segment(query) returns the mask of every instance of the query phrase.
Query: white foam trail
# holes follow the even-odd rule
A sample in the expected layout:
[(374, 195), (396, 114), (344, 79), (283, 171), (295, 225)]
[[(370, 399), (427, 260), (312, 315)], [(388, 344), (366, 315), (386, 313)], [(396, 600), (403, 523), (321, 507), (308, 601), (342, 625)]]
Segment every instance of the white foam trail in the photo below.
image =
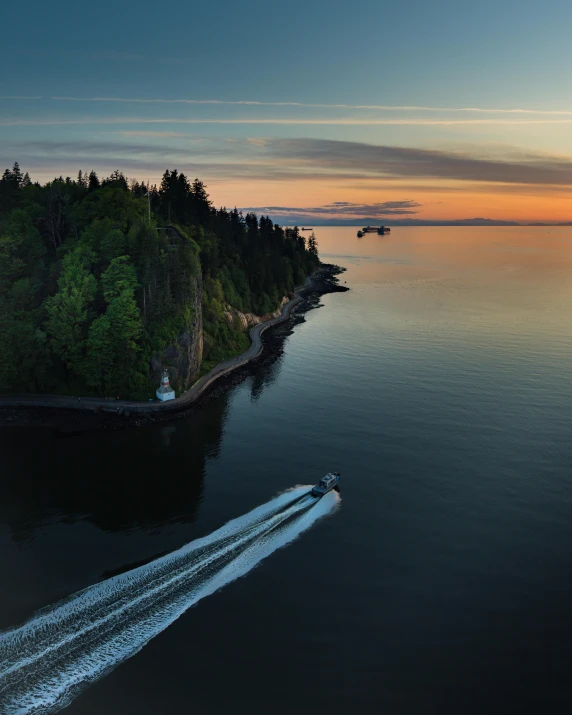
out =
[(0, 712), (6, 715), (55, 712), (65, 706), (88, 685), (140, 650), (145, 644), (201, 599), (248, 572), (266, 556), (293, 540), (319, 518), (333, 511), (340, 499), (333, 491), (318, 501), (307, 494), (309, 487), (304, 485), (285, 493), (216, 531), (150, 563), (85, 589), (42, 611), (21, 627), (0, 634)]
[(204, 538), (198, 539), (154, 561), (79, 592), (39, 612), (34, 619), (20, 627), (0, 635), (0, 679), (9, 669), (9, 661), (4, 651), (7, 646), (16, 640), (24, 650), (27, 640), (31, 641), (37, 650), (38, 639), (44, 633), (49, 638), (52, 632), (52, 625), (56, 619), (62, 634), (64, 628), (69, 625), (71, 634), (76, 633), (79, 620), (86, 611), (92, 618), (97, 605), (102, 612), (106, 610), (108, 602), (117, 602), (119, 595), (129, 587), (135, 588), (141, 584), (149, 585), (151, 575), (158, 579), (163, 575), (172, 576), (178, 565), (184, 565), (186, 557), (190, 560), (198, 554), (215, 550), (226, 540), (234, 541), (236, 536), (261, 523), (307, 493), (309, 487), (300, 487), (284, 493), (267, 503), (240, 517), (229, 522), (221, 528)]

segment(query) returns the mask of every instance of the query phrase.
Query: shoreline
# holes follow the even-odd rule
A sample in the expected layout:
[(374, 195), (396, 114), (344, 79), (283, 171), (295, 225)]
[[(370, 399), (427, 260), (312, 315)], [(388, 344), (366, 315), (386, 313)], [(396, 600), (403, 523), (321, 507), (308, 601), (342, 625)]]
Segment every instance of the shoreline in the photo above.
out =
[(266, 349), (261, 336), (269, 329), (285, 323), (291, 319), (293, 310), (308, 300), (309, 296), (350, 290), (339, 285), (336, 276), (347, 270), (336, 265), (323, 263), (312, 275), (307, 277), (305, 283), (295, 289), (295, 297), (285, 303), (279, 316), (254, 326), (248, 331), (252, 343), (245, 352), (220, 362), (183, 393), (173, 400), (162, 402), (155, 400), (147, 402), (131, 400), (112, 400), (101, 398), (78, 398), (70, 396), (26, 394), (16, 395), (0, 395), (0, 427), (17, 426), (38, 426), (53, 427), (66, 433), (75, 433), (105, 427), (141, 426), (152, 422), (173, 419), (183, 413), (187, 413), (206, 399), (211, 387), (221, 381), (227, 384), (224, 390), (237, 383), (230, 378), (238, 371), (257, 362)]

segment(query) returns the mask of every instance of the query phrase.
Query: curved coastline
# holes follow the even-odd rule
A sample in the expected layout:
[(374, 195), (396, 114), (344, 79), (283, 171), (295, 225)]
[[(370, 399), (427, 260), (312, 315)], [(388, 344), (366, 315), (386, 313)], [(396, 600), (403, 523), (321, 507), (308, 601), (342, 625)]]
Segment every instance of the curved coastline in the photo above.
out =
[[(326, 292), (323, 285), (345, 269), (323, 263), (314, 275), (307, 277), (305, 283), (295, 289), (295, 297), (285, 303), (279, 316), (254, 326), (248, 331), (252, 343), (247, 350), (239, 355), (220, 362), (183, 393), (173, 400), (165, 402), (158, 401), (112, 400), (102, 398), (31, 394), (12, 394), (0, 395), (0, 409), (11, 408), (51, 408), (57, 410), (72, 410), (76, 412), (113, 415), (128, 417), (152, 413), (157, 414), (171, 413), (188, 408), (220, 377), (227, 375), (258, 357), (263, 352), (262, 334), (268, 329), (288, 320), (294, 307), (300, 304), (304, 299), (304, 294), (315, 292)], [(340, 287), (333, 288), (332, 283), (332, 290), (348, 290)]]

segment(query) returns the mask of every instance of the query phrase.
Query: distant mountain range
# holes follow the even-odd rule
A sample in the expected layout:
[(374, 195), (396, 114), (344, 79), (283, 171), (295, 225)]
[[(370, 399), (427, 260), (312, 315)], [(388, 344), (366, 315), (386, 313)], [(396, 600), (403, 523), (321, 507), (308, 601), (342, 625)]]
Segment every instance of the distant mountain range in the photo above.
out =
[(568, 222), (556, 223), (532, 223), (526, 224), (524, 225), (533, 226), (572, 226), (572, 221)]

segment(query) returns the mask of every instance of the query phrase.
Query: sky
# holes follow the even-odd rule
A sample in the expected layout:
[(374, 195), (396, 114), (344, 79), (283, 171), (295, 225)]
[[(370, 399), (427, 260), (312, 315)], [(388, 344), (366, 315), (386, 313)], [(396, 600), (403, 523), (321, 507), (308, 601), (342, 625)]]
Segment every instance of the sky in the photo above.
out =
[(34, 1), (3, 6), (3, 46), (4, 71), (0, 75), (0, 168), (17, 162), (38, 182), (93, 169), (102, 177), (117, 168), (130, 177), (158, 184), (166, 167), (203, 180), (215, 205), (258, 210), (283, 223), (355, 218), (451, 220), (481, 217), (511, 221), (572, 221), (572, 97), (570, 93), (572, 4), (564, 0), (482, 0), (478, 3), (459, 0), (388, 2), (381, 0), (309, 0), (190, 3), (174, 0), (166, 4), (127, 0), (81, 4), (68, 0)]

